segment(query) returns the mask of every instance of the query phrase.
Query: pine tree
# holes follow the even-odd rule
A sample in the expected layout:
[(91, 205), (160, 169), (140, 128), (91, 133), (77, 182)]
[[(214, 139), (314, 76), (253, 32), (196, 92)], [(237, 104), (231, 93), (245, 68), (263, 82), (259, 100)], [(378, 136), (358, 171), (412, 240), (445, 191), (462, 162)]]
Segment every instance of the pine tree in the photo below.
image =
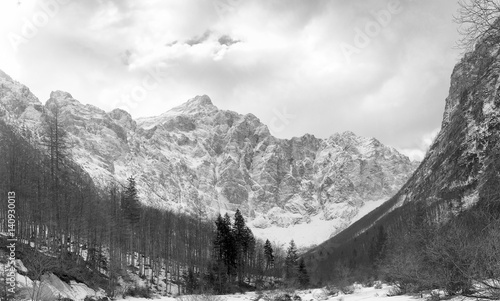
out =
[(215, 222), (216, 227), (213, 245), (214, 262), (213, 269), (215, 280), (216, 288), (219, 293), (224, 293), (225, 291), (226, 283), (234, 273), (236, 264), (236, 258), (235, 246), (232, 227), (230, 218), (228, 214), (223, 217), (219, 214)]
[(248, 229), (245, 224), (245, 220), (238, 208), (234, 217), (234, 222), (233, 231), (235, 251), (236, 267), (237, 274), (239, 283), (243, 282), (244, 267), (245, 261), (245, 257), (248, 251), (250, 243), (250, 235)]
[(298, 258), (296, 245), (295, 244), (293, 239), (292, 241), (291, 239), (289, 248), (287, 249), (287, 253), (285, 261), (285, 279), (289, 281), (292, 281), (296, 279), (297, 273)]
[(124, 194), (122, 201), (122, 208), (124, 212), (125, 216), (131, 224), (137, 224), (140, 220), (141, 212), (141, 205), (139, 199), (137, 195), (136, 183), (134, 177), (128, 177), (128, 185)]
[(245, 228), (245, 232), (244, 249), (245, 251), (243, 255), (244, 259), (243, 263), (244, 267), (245, 268), (243, 272), (245, 272), (248, 274), (251, 263), (254, 261), (254, 257), (256, 256), (255, 247), (256, 249), (257, 242), (250, 228), (246, 227)]
[(274, 258), (273, 249), (269, 240), (266, 240), (264, 247), (265, 262), (266, 266), (266, 270), (268, 270), (274, 266)]
[(310, 280), (306, 267), (305, 263), (303, 258), (301, 258), (299, 262), (298, 269), (298, 274), (297, 279), (299, 284), (301, 288), (307, 288), (309, 285)]
[(370, 261), (375, 265), (379, 261), (383, 259), (385, 255), (386, 246), (387, 242), (387, 234), (383, 226), (379, 226), (377, 236), (373, 238), (370, 246), (369, 255)]
[(219, 214), (216, 219), (215, 224), (216, 227), (213, 242), (213, 256), (215, 261), (222, 261), (224, 257), (223, 242), (222, 230), (223, 220), (222, 216)]
[(230, 216), (226, 213), (223, 219), (223, 229), (222, 227), (223, 241), (224, 259), (227, 269), (227, 273), (228, 277), (233, 276), (236, 270), (237, 251), (236, 248), (233, 230), (232, 229), (231, 220)]
[(198, 289), (198, 282), (194, 274), (193, 269), (192, 267), (189, 267), (187, 271), (187, 275), (186, 273), (183, 278), (184, 278), (186, 289), (186, 293), (189, 294), (195, 294)]

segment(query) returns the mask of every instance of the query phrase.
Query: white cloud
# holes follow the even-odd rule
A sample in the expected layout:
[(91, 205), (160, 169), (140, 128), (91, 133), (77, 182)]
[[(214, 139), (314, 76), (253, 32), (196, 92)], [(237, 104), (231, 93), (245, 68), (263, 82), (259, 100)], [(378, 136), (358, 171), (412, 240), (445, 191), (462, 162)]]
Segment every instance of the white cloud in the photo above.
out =
[(419, 147), (418, 148), (408, 149), (400, 149), (400, 152), (404, 154), (409, 157), (412, 161), (422, 161), (430, 147), (439, 133), (441, 128), (437, 128), (431, 132), (424, 134), (420, 139)]
[[(161, 74), (158, 80), (148, 88), (144, 97), (134, 102), (133, 117), (155, 115), (199, 94), (208, 94), (218, 107), (245, 113), (253, 113), (267, 124), (275, 118), (273, 111), (285, 108), (296, 117), (277, 134), (282, 137), (298, 136), (308, 132), (324, 138), (335, 132), (350, 130), (360, 135), (375, 137), (384, 143), (413, 153), (412, 157), (421, 157), (426, 148), (421, 139), (440, 125), (449, 78), (458, 53), (452, 49), (457, 32), (450, 18), (456, 7), (455, 1), (401, 1), (405, 7), (348, 65), (339, 47), (342, 42), (352, 43), (356, 28), (373, 19), (370, 11), (384, 9), (388, 2), (384, 0), (365, 1), (321, 0), (301, 1), (173, 0), (165, 1), (99, 0), (73, 1), (61, 8), (56, 16), (16, 53), (11, 50), (5, 35), (10, 31), (19, 31), (25, 17), (29, 18), (40, 6), (40, 1), (24, 0), (21, 9), (8, 0), (0, 2), (0, 50), (0, 68), (27, 85), (43, 100), (55, 89), (67, 90), (83, 103), (90, 103), (109, 110), (124, 94), (128, 96), (160, 68)], [(223, 35), (239, 42), (229, 45), (218, 42)], [(221, 12), (214, 3), (230, 5)], [(198, 37), (197, 43), (185, 43)]]

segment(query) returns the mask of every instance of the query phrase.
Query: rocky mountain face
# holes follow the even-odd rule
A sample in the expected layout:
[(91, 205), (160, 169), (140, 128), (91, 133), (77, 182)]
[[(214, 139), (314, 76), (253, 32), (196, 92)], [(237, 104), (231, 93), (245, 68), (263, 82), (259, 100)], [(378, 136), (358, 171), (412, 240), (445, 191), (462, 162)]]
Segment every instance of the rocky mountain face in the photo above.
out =
[[(417, 166), (405, 156), (373, 139), (359, 137), (350, 132), (335, 134), (327, 139), (319, 139), (311, 135), (288, 139), (279, 139), (271, 135), (267, 126), (252, 114), (243, 115), (230, 111), (217, 109), (208, 96), (198, 96), (159, 116), (134, 120), (129, 113), (120, 109), (106, 112), (92, 105), (83, 105), (66, 92), (54, 91), (44, 106), (25, 86), (14, 81), (4, 73), (0, 73), (0, 115), (21, 127), (25, 125), (42, 136), (40, 125), (43, 111), (58, 111), (60, 122), (68, 133), (69, 155), (90, 174), (96, 183), (102, 187), (115, 183), (124, 184), (130, 175), (136, 178), (141, 200), (148, 205), (208, 216), (219, 212), (241, 210), (254, 229), (281, 228), (306, 224), (314, 220), (328, 221), (326, 232), (330, 235), (342, 230), (366, 212), (368, 207), (375, 207), (392, 196), (406, 182)], [(318, 241), (328, 238), (318, 236)]]
[(499, 178), (500, 162), (500, 44), (486, 39), (476, 47), (475, 51), (466, 55), (455, 67), (452, 74), (450, 92), (447, 98), (441, 131), (434, 142), (421, 165), (399, 194), (399, 204), (426, 200), (428, 204), (445, 202), (461, 210), (466, 209), (477, 202), (481, 197), (485, 197), (486, 189), (491, 181)]

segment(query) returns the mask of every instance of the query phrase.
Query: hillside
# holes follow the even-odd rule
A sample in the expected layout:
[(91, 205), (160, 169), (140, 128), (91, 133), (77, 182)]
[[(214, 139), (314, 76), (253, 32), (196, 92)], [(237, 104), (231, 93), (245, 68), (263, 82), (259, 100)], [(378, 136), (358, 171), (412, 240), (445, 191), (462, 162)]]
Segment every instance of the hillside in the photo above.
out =
[[(467, 224), (467, 211), (474, 208), (474, 212), (483, 212), (489, 206), (498, 202), (500, 182), (500, 99), (499, 93), (500, 81), (500, 45), (495, 41), (497, 37), (489, 37), (478, 44), (473, 52), (467, 54), (455, 67), (452, 74), (449, 95), (446, 100), (445, 110), (441, 130), (420, 166), (394, 197), (334, 237), (309, 252), (305, 255), (310, 261), (316, 280), (325, 279), (331, 272), (331, 268), (336, 256), (344, 258), (354, 258), (358, 256), (359, 262), (367, 260), (370, 247), (382, 228), (402, 236), (395, 228), (404, 224), (410, 227), (415, 220), (421, 218), (428, 224), (441, 224), (450, 221), (452, 225), (458, 217), (462, 224)], [(482, 224), (486, 220), (476, 220), (476, 224)], [(357, 254), (352, 255), (355, 249)]]

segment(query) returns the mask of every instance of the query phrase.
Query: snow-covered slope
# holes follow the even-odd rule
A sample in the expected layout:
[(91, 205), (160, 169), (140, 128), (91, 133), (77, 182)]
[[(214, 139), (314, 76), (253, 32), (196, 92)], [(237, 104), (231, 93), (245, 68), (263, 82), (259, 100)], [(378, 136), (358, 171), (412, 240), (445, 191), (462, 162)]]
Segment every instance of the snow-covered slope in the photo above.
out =
[[(327, 139), (319, 139), (311, 135), (288, 139), (279, 139), (272, 136), (266, 126), (252, 114), (242, 115), (235, 112), (218, 109), (206, 95), (198, 96), (159, 116), (134, 120), (129, 113), (120, 109), (107, 112), (90, 105), (83, 105), (66, 92), (58, 91), (52, 92), (44, 107), (26, 88), (4, 74), (0, 78), (0, 110), (5, 117), (20, 126), (24, 124), (39, 131), (43, 110), (59, 110), (59, 118), (69, 134), (70, 156), (89, 173), (97, 184), (104, 187), (114, 182), (124, 184), (128, 176), (134, 176), (138, 184), (141, 200), (148, 205), (195, 214), (210, 216), (218, 212), (241, 210), (256, 232), (280, 241), (294, 239), (301, 245), (316, 244), (348, 226), (381, 200), (388, 199), (405, 183), (416, 167), (407, 157), (373, 139), (360, 137), (350, 132), (335, 134)], [(312, 235), (302, 235), (310, 222), (321, 230)], [(286, 228), (290, 236), (274, 235)]]
[[(322, 288), (307, 290), (300, 290), (293, 293), (288, 293), (290, 297), (296, 297), (297, 300), (312, 301), (420, 301), (429, 300), (433, 297), (439, 296), (444, 297), (444, 294), (436, 290), (425, 294), (419, 295), (393, 295), (395, 290), (393, 286), (385, 285), (378, 289), (373, 287), (365, 287), (358, 284), (353, 284), (354, 292), (351, 294), (345, 294), (341, 293), (334, 295), (328, 295), (326, 289)], [(261, 293), (249, 292), (244, 294), (228, 295), (187, 295), (180, 298), (168, 297), (163, 297), (155, 300), (162, 301), (173, 301), (181, 299), (181, 301), (207, 301), (211, 300), (216, 301), (270, 301), (277, 297), (286, 295), (283, 291), (265, 291)], [(447, 298), (451, 301), (472, 301), (476, 299), (461, 296), (457, 296), (453, 298)], [(128, 297), (122, 300), (135, 301), (145, 301), (150, 299)]]

